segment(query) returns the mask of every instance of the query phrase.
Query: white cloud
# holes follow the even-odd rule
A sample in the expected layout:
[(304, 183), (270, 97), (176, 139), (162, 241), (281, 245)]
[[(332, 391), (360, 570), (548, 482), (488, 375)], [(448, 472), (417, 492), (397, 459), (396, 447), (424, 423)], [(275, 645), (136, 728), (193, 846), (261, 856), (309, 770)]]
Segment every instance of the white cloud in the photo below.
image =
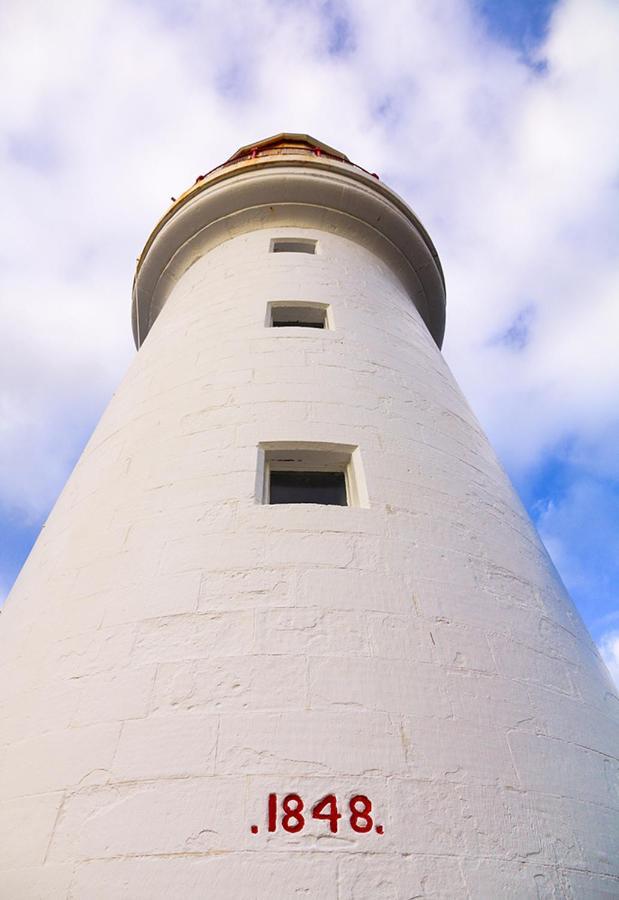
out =
[(602, 637), (599, 644), (599, 648), (603, 659), (610, 672), (610, 673), (619, 689), (619, 631), (611, 631)]
[[(0, 175), (5, 186), (0, 234), (0, 312), (4, 324), (0, 334), (0, 503), (34, 516), (47, 508), (60, 486), (83, 432), (116, 386), (132, 353), (129, 323), (130, 288), (136, 255), (170, 199), (242, 144), (280, 130), (306, 131), (335, 146), (394, 186), (422, 217), (441, 253), (448, 284), (447, 358), (511, 471), (523, 471), (568, 434), (581, 449), (581, 466), (600, 476), (613, 472), (619, 361), (615, 346), (619, 323), (616, 264), (619, 139), (619, 7), (614, 0), (565, 0), (555, 8), (546, 41), (536, 52), (547, 68), (536, 72), (513, 50), (495, 40), (465, 1), (414, 3), (390, 0), (389, 15), (380, 15), (371, 0), (337, 3), (255, 0), (251, 2), (104, 0), (54, 2), (5, 3), (0, 14)], [(526, 310), (520, 348), (500, 339)]]

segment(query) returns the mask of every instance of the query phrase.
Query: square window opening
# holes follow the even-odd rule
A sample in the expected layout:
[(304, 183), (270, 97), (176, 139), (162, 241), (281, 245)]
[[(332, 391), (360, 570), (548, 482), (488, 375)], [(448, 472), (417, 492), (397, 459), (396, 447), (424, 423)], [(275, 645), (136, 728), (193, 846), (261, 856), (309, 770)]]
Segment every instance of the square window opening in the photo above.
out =
[(329, 327), (326, 304), (273, 303), (269, 305), (267, 323), (272, 327), (299, 327), (325, 329)]
[(369, 506), (358, 447), (335, 444), (290, 444), (268, 443), (259, 445), (259, 458), (257, 482), (257, 501), (270, 505), (283, 504), (312, 504), (342, 506)]
[(279, 253), (284, 252), (295, 253), (316, 254), (317, 240), (301, 238), (281, 238), (279, 239), (272, 239), (270, 247), (270, 251), (274, 253)]

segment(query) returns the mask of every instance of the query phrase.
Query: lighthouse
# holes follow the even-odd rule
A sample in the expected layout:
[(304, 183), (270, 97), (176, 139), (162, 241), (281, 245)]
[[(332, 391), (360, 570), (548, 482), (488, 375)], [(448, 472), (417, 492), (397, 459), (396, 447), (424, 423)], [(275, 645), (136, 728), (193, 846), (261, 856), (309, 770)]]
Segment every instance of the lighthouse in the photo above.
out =
[(307, 135), (282, 134), (244, 147), (181, 195), (154, 228), (138, 261), (133, 290), (133, 329), (138, 352), (50, 516), (0, 616), (0, 894), (1, 900), (280, 900), (345, 900), (605, 898), (619, 897), (619, 700), (599, 656), (543, 546), (440, 352), (445, 322), (445, 282), (437, 251), (417, 216), (389, 187), (336, 150)]

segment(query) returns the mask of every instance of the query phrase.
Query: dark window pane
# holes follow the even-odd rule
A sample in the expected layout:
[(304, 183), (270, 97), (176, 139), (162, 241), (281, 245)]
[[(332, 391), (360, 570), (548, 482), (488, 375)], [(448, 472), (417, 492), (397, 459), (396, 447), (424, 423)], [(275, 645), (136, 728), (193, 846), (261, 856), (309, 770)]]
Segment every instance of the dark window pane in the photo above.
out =
[(316, 247), (316, 241), (308, 240), (280, 239), (282, 240), (274, 240), (272, 246), (272, 252), (293, 252), (314, 254)]
[(271, 318), (273, 327), (302, 327), (325, 328), (326, 324), (326, 308), (319, 306), (291, 306), (273, 305), (271, 309)]
[(288, 471), (271, 471), (270, 476), (270, 504), (293, 503), (311, 503), (347, 506), (347, 501), (345, 479), (344, 472), (310, 472)]
[(324, 322), (311, 322), (299, 320), (283, 321), (273, 321), (273, 327), (299, 327), (320, 328), (318, 329), (324, 328)]

